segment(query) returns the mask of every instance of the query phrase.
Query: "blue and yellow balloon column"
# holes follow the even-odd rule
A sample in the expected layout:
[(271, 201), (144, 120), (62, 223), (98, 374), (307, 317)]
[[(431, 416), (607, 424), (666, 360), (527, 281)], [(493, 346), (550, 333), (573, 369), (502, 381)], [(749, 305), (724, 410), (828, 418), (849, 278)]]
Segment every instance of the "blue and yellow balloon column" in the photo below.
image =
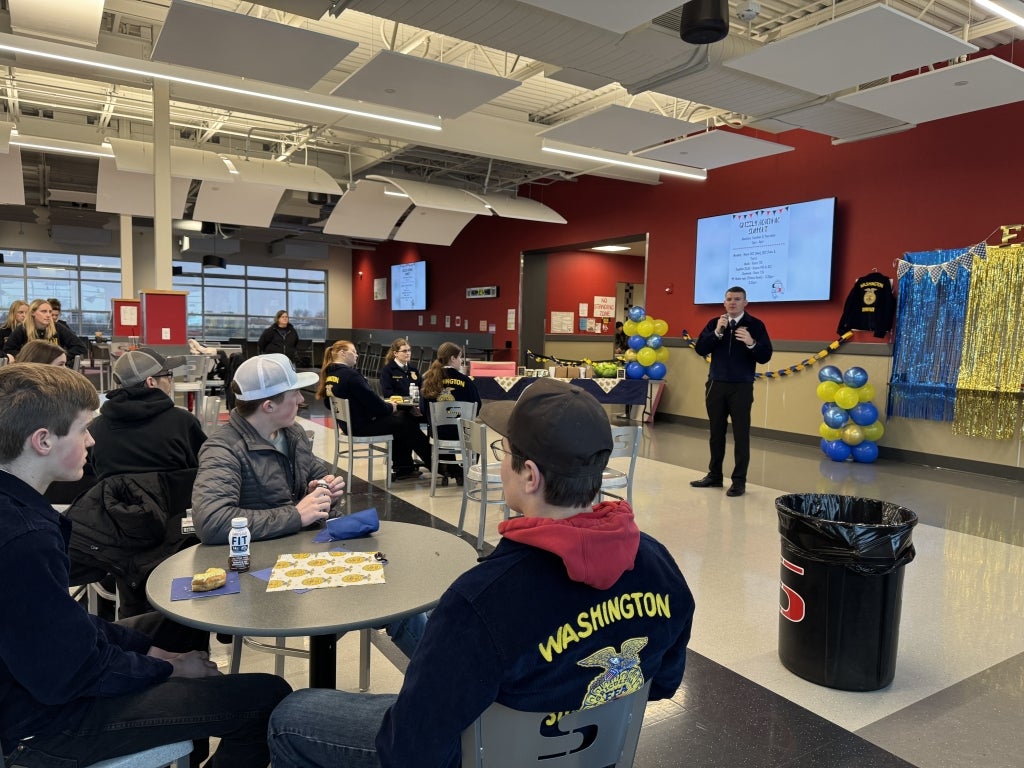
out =
[(624, 355), (626, 363), (625, 369), (626, 377), (632, 379), (642, 379), (646, 377), (653, 380), (663, 380), (667, 372), (666, 363), (669, 358), (669, 349), (663, 345), (663, 337), (670, 331), (667, 321), (648, 317), (643, 307), (634, 305), (628, 311), (628, 318), (623, 324), (623, 330), (628, 338), (628, 348)]
[(874, 462), (878, 456), (877, 442), (884, 435), (884, 427), (878, 419), (879, 413), (877, 407), (871, 402), (875, 395), (874, 386), (868, 382), (868, 373), (861, 367), (852, 367), (843, 372), (837, 366), (830, 365), (820, 368), (818, 375), (817, 397), (823, 402), (821, 410), (823, 422), (819, 428), (822, 452), (833, 461), (842, 462), (852, 458), (855, 462), (868, 463)]

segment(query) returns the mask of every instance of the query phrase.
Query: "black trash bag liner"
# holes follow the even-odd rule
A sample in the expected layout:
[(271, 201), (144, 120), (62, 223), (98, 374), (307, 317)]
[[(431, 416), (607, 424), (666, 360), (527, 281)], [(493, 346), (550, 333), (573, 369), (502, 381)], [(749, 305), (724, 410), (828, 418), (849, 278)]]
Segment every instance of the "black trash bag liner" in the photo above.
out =
[(809, 493), (783, 495), (776, 499), (780, 533), (784, 541), (797, 550), (805, 559), (832, 565), (842, 565), (857, 573), (872, 575), (885, 575), (914, 560), (915, 551), (912, 541), (912, 529), (918, 522), (917, 513), (893, 503), (858, 497)]

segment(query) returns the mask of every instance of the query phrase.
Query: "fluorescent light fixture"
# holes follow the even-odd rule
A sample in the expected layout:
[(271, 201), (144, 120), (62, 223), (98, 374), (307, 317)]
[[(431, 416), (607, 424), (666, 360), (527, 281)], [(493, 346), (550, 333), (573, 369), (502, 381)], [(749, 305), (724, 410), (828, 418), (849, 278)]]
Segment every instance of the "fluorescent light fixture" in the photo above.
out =
[(1019, 8), (1019, 13), (1012, 10), (999, 3), (994, 2), (991, 0), (974, 0), (976, 4), (1011, 21), (1024, 28), (1024, 4), (1010, 0), (1002, 0), (1007, 3), (1014, 8)]
[[(429, 122), (358, 110), (324, 102), (312, 101), (261, 91), (247, 89), (174, 75), (164, 71), (156, 64), (148, 63), (146, 68), (124, 66), (112, 63), (109, 59), (122, 59), (97, 52), (92, 59), (26, 47), (6, 42), (20, 39), (10, 34), (0, 34), (0, 50), (31, 57), (74, 64), (89, 68), (122, 73), (145, 78), (184, 84), (243, 96), (316, 109), (432, 130), (441, 130), (440, 120)], [(72, 49), (61, 45), (61, 49)]]
[(616, 252), (627, 251), (631, 250), (629, 246), (617, 245), (604, 245), (602, 246), (597, 246), (589, 249), (593, 251), (612, 252)]
[(613, 165), (661, 174), (703, 181), (707, 178), (707, 170), (649, 160), (632, 160), (630, 155), (621, 155), (588, 148), (584, 151), (566, 148), (570, 145), (558, 145), (544, 141), (541, 151), (582, 159), (594, 161), (604, 165)]
[(58, 139), (45, 139), (27, 136), (21, 136), (16, 130), (11, 132), (10, 145), (32, 150), (62, 154), (104, 158), (113, 158), (113, 153), (108, 144), (96, 145)]
[(385, 189), (384, 195), (389, 196), (403, 198), (408, 198), (409, 196), (405, 193), (399, 191), (395, 191), (390, 189)]

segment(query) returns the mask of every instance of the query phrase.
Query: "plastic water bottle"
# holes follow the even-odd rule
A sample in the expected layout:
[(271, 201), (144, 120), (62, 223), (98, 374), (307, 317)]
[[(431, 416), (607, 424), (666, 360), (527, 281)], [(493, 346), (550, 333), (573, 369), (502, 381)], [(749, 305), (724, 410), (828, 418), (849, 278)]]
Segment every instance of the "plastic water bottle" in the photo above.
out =
[(229, 569), (234, 571), (243, 572), (249, 570), (251, 561), (250, 554), (250, 545), (251, 535), (247, 526), (248, 522), (246, 517), (237, 517), (232, 519), (229, 537)]
[(419, 390), (417, 384), (410, 384), (409, 389), (409, 395), (411, 400), (413, 404), (418, 404), (420, 395), (419, 394)]

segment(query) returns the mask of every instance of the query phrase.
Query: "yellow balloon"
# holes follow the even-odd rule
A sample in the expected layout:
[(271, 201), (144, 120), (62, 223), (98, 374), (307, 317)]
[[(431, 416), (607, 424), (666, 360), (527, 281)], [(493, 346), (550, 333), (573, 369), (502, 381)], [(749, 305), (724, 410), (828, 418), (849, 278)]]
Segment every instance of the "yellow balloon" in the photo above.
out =
[(862, 428), (864, 439), (876, 442), (881, 439), (884, 433), (884, 426), (879, 420)]
[(653, 364), (656, 360), (656, 351), (649, 347), (642, 347), (637, 353), (637, 360), (641, 365), (648, 366)]
[(854, 407), (859, 401), (857, 390), (844, 386), (840, 386), (836, 391), (834, 395), (834, 401), (840, 407), (848, 410)]
[(839, 440), (843, 432), (838, 429), (832, 428), (823, 422), (819, 427), (819, 433), (821, 437), (829, 441)]
[(649, 319), (645, 319), (637, 324), (636, 333), (646, 339), (654, 333), (654, 323)]
[(656, 361), (658, 362), (667, 363), (670, 356), (669, 347), (662, 346), (656, 350)]
[(624, 353), (624, 358), (626, 362), (631, 362), (637, 360), (637, 352), (631, 349), (627, 349)]
[(667, 334), (669, 330), (669, 326), (667, 322), (658, 318), (653, 321), (654, 327), (654, 333), (658, 335), (663, 336)]
[(857, 389), (859, 402), (871, 402), (875, 396), (875, 389), (871, 383), (866, 383)]
[[(841, 386), (835, 382), (829, 381), (825, 381), (818, 384), (816, 391), (818, 398), (823, 402), (834, 402), (836, 392)], [(837, 438), (828, 438), (831, 439), (839, 439)]]
[(842, 438), (843, 442), (851, 446), (857, 445), (864, 441), (865, 437), (863, 428), (855, 423), (848, 423), (842, 430)]
[(637, 323), (632, 320), (626, 320), (623, 324), (623, 332), (629, 337), (637, 334)]

